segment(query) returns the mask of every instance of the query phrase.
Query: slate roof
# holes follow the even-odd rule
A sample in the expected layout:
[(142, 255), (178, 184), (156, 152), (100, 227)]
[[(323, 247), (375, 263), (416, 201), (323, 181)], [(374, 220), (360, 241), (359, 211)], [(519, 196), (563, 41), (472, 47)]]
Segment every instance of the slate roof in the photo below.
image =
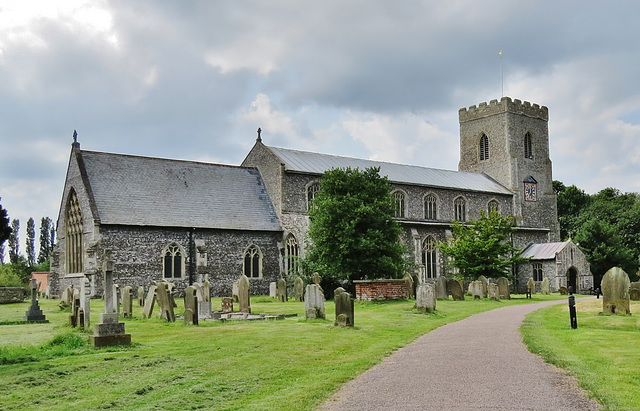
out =
[(555, 242), (551, 243), (531, 244), (521, 253), (521, 257), (528, 258), (535, 260), (544, 260), (555, 259), (557, 254), (565, 248), (569, 241), (564, 242)]
[(485, 174), (436, 169), (423, 167), (362, 159), (337, 156), (272, 147), (267, 147), (284, 163), (286, 171), (314, 174), (322, 174), (330, 169), (351, 167), (363, 170), (370, 167), (380, 167), (380, 174), (387, 177), (390, 181), (395, 183), (464, 190), (512, 195), (512, 192)]
[(88, 151), (80, 151), (101, 223), (144, 226), (179, 227), (277, 231), (281, 229), (280, 224), (259, 172), (255, 169), (193, 162)]

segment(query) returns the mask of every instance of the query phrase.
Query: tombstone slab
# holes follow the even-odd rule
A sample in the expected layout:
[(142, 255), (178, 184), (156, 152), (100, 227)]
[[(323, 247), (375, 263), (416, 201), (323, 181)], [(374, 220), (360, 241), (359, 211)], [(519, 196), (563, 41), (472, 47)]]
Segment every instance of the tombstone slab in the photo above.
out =
[(338, 287), (334, 292), (335, 312), (336, 318), (335, 325), (340, 326), (345, 326), (354, 327), (354, 300), (351, 295), (342, 288), (342, 287)]
[(535, 280), (534, 282), (533, 278), (529, 278), (529, 279), (527, 282), (527, 298), (532, 298), (532, 296), (535, 292)]
[(601, 282), (601, 286), (603, 298), (603, 313), (608, 314), (626, 315), (630, 314), (630, 297), (629, 289), (631, 284), (627, 273), (619, 267), (614, 267), (605, 273)]
[(137, 291), (138, 306), (144, 306), (144, 287), (142, 286), (138, 286)]
[(277, 282), (277, 300), (280, 302), (285, 302), (288, 300), (287, 295), (287, 287), (286, 280), (285, 280), (281, 278)]
[(156, 291), (158, 303), (160, 311), (160, 316), (164, 319), (169, 322), (175, 322), (174, 301), (172, 298), (171, 289), (172, 288), (169, 283), (163, 281), (158, 284)]
[(153, 310), (157, 297), (157, 292), (156, 294), (157, 286), (154, 282), (150, 286), (146, 296), (143, 311), (143, 318), (150, 318), (153, 312)]
[(486, 277), (482, 275), (478, 277), (478, 281), (481, 281), (483, 289), (483, 297), (481, 298), (487, 298), (488, 294), (488, 281)]
[(301, 302), (303, 301), (304, 293), (304, 282), (301, 277), (298, 276), (294, 281), (294, 298), (296, 302)]
[(133, 290), (131, 286), (125, 286), (122, 290), (121, 296), (123, 309), (123, 316), (127, 318), (132, 317), (133, 297)]
[(447, 291), (447, 279), (444, 277), (438, 277), (435, 282), (435, 288), (436, 298), (439, 299), (443, 300), (447, 300), (449, 299), (449, 295)]
[(500, 299), (510, 299), (509, 282), (507, 278), (505, 277), (501, 277), (499, 278), (498, 279), (498, 285), (499, 295)]
[(500, 301), (500, 297), (498, 285), (497, 284), (489, 283), (488, 286), (488, 299), (496, 301)]
[(459, 281), (454, 279), (448, 279), (447, 282), (447, 293), (451, 295), (454, 301), (461, 301), (465, 300), (463, 291)]
[(231, 297), (223, 297), (221, 300), (221, 311), (224, 313), (229, 313), (233, 312), (233, 298)]
[(630, 300), (635, 301), (639, 301), (640, 299), (640, 281), (636, 282), (632, 282), (630, 286), (629, 292), (630, 296)]
[(406, 274), (403, 278), (407, 284), (408, 293), (409, 294), (405, 296), (405, 298), (412, 299), (416, 297), (415, 292), (416, 288), (414, 282), (414, 280), (411, 274)]
[(474, 299), (484, 299), (483, 284), (481, 281), (477, 280), (470, 283), (470, 290), (472, 295)]
[(326, 318), (325, 311), (325, 298), (323, 292), (321, 288), (318, 284), (307, 284), (304, 298), (306, 319), (313, 319), (317, 318), (324, 319)]
[(198, 325), (198, 307), (197, 290), (195, 286), (190, 286), (185, 289), (184, 305), (185, 309), (184, 320), (185, 324), (192, 325)]
[(239, 311), (245, 313), (251, 313), (250, 301), (249, 290), (250, 285), (249, 280), (247, 276), (243, 274), (238, 281), (238, 295)]
[(430, 313), (436, 311), (436, 299), (434, 287), (431, 284), (424, 283), (417, 285), (416, 300), (416, 308), (420, 311), (428, 312)]
[(269, 294), (270, 298), (277, 298), (277, 283), (275, 282), (270, 282), (269, 289)]
[(542, 280), (541, 287), (541, 293), (544, 295), (549, 295), (550, 293), (550, 282), (548, 278), (546, 277)]

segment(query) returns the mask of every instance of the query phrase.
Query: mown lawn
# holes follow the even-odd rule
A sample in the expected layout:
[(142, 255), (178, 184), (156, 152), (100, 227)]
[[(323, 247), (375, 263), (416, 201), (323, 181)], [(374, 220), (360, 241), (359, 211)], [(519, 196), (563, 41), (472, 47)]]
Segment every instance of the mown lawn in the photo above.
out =
[(631, 316), (602, 315), (602, 299), (594, 299), (577, 303), (578, 330), (570, 329), (568, 306), (563, 304), (542, 309), (528, 315), (521, 329), (525, 342), (531, 351), (544, 357), (546, 361), (565, 369), (572, 375), (576, 377), (580, 385), (609, 410), (640, 410), (640, 302), (631, 302)]
[[(333, 327), (333, 302), (327, 302), (327, 320), (305, 320), (303, 303), (278, 303), (266, 297), (254, 297), (251, 304), (254, 313), (293, 314), (298, 316), (275, 321), (204, 321), (198, 326), (185, 326), (182, 322), (166, 323), (157, 318), (143, 319), (141, 307), (134, 307), (134, 318), (124, 320), (127, 332), (132, 334), (133, 346), (95, 349), (87, 345), (88, 334), (70, 328), (66, 324), (69, 313), (58, 308), (56, 300), (41, 300), (41, 306), (51, 324), (0, 325), (0, 409), (161, 409), (166, 410), (203, 409), (314, 409), (344, 383), (379, 362), (386, 356), (430, 330), (476, 313), (504, 306), (561, 298), (557, 295), (551, 296), (536, 295), (532, 301), (518, 295), (508, 301), (438, 301), (438, 312), (426, 315), (413, 309), (413, 301), (381, 303), (355, 302), (355, 329)], [(22, 319), (29, 303), (0, 305), (0, 322)], [(95, 299), (92, 303), (92, 322), (97, 322), (104, 305)], [(214, 310), (220, 308), (220, 299), (213, 299)], [(177, 313), (182, 313), (182, 303), (179, 299)]]

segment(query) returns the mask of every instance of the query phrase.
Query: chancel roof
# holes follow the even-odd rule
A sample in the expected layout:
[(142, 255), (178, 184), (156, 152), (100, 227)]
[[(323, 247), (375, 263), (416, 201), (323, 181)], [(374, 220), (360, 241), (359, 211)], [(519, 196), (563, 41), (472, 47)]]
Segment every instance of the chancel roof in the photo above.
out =
[(512, 195), (512, 192), (490, 177), (484, 174), (437, 169), (370, 160), (337, 156), (272, 147), (267, 147), (284, 163), (286, 171), (314, 174), (322, 174), (327, 171), (336, 168), (357, 168), (362, 170), (372, 167), (379, 167), (381, 175), (387, 177), (390, 181), (395, 183), (464, 190)]
[(259, 172), (255, 169), (184, 161), (85, 151), (80, 151), (101, 224), (127, 225), (276, 231), (282, 229)]
[(542, 243), (529, 245), (521, 254), (521, 257), (526, 258), (530, 258), (534, 260), (544, 260), (555, 259), (557, 254), (565, 248), (569, 241), (564, 242)]

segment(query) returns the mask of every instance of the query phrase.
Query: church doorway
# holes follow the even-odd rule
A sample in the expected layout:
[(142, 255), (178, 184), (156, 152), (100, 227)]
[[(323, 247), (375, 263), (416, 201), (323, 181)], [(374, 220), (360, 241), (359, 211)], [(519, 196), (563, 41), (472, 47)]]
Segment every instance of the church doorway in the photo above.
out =
[(572, 267), (568, 269), (567, 274), (567, 285), (568, 287), (572, 287), (573, 292), (577, 292), (577, 282), (578, 272), (576, 268)]

